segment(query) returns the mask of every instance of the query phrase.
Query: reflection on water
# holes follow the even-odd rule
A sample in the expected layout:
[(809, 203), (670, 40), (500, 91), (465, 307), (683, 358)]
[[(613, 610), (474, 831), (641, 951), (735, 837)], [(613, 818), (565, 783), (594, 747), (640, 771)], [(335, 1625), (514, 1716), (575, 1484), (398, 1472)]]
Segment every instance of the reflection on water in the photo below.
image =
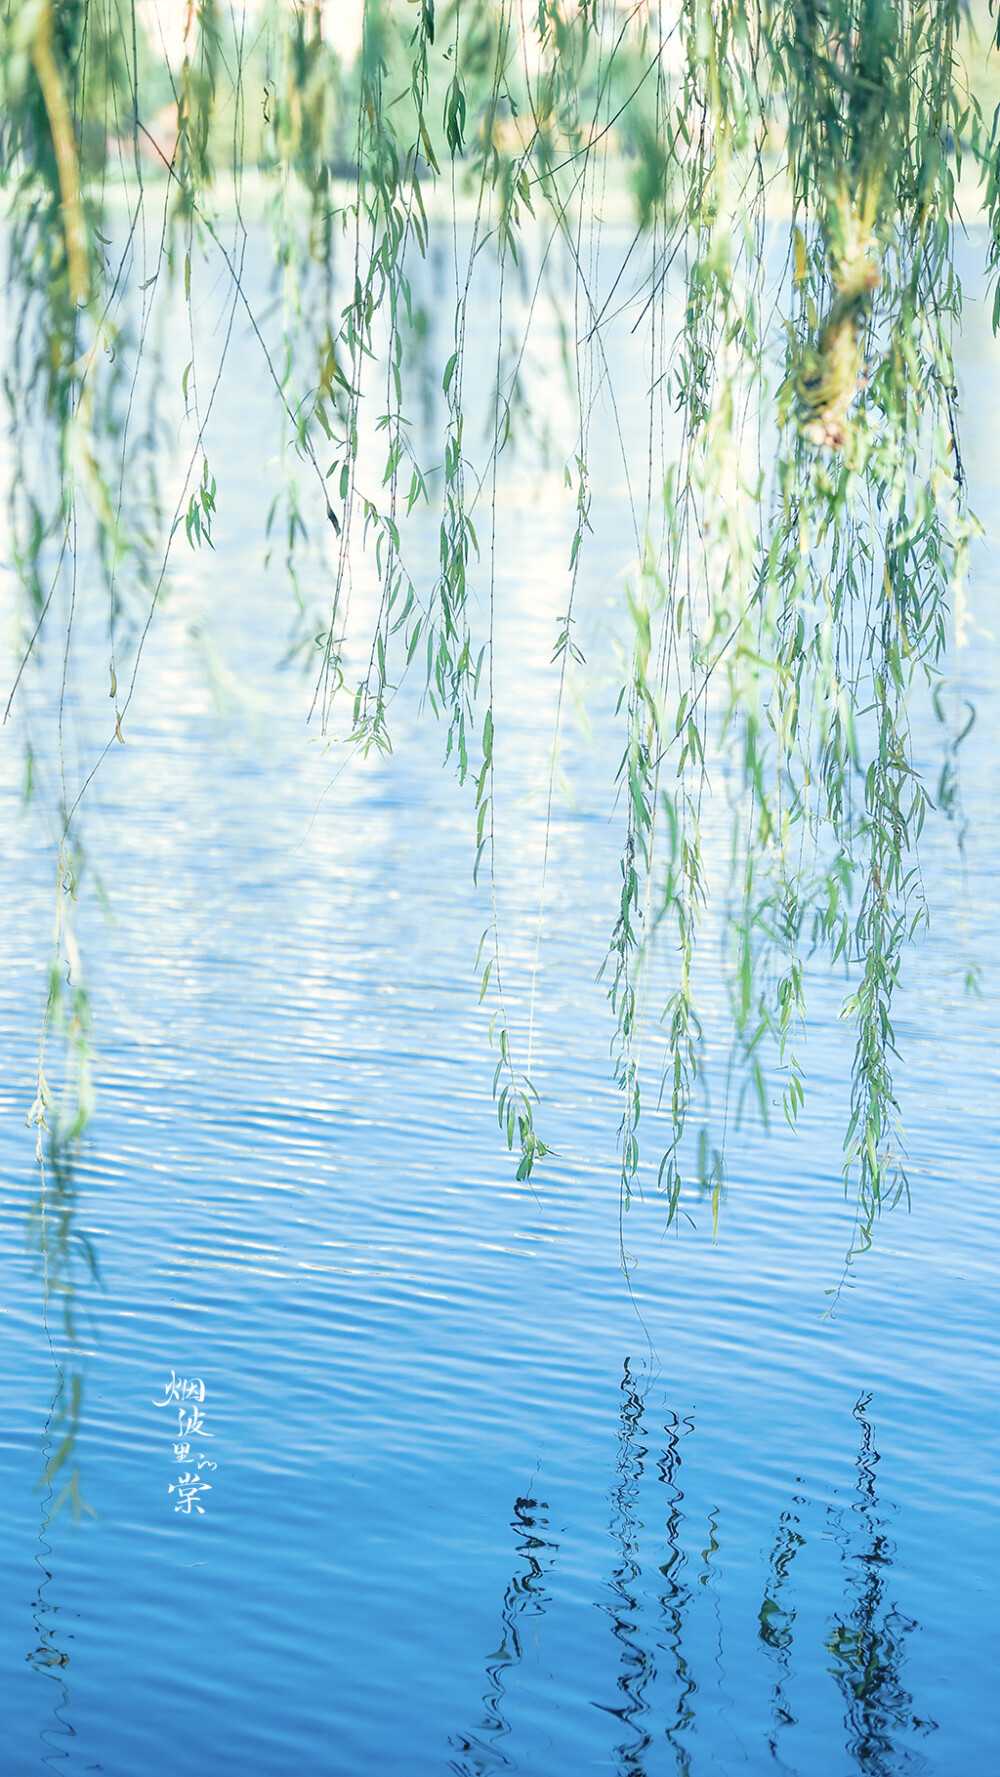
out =
[[(652, 1777), (668, 1768), (689, 1777), (697, 1765), (696, 1702), (699, 1689), (725, 1682), (725, 1651), (716, 1591), (726, 1580), (717, 1512), (691, 1527), (700, 1572), (694, 1568), (680, 1482), (683, 1445), (695, 1430), (693, 1416), (671, 1415), (655, 1433), (645, 1428), (648, 1383), (625, 1360), (614, 1476), (607, 1494), (611, 1567), (592, 1603), (610, 1626), (615, 1655), (602, 1669), (614, 1673), (614, 1702), (592, 1695), (588, 1702), (617, 1722), (610, 1765), (623, 1777)], [(766, 1564), (757, 1634), (767, 1659), (768, 1723), (764, 1737), (767, 1767), (794, 1774), (796, 1654), (813, 1656), (817, 1649), (797, 1647), (796, 1565), (813, 1545), (835, 1541), (841, 1556), (843, 1596), (828, 1615), (824, 1645), (843, 1708), (843, 1752), (863, 1777), (891, 1777), (927, 1769), (926, 1762), (903, 1738), (931, 1733), (937, 1724), (915, 1712), (903, 1675), (906, 1641), (918, 1625), (892, 1602), (891, 1585), (895, 1547), (886, 1528), (896, 1509), (880, 1501), (875, 1483), (879, 1456), (866, 1393), (852, 1410), (860, 1432), (854, 1501), (820, 1510), (798, 1493), (780, 1513)], [(458, 1755), (446, 1767), (458, 1777), (484, 1777), (499, 1770), (534, 1771), (518, 1741), (526, 1710), (519, 1679), (530, 1639), (545, 1660), (543, 1619), (560, 1610), (551, 1585), (561, 1544), (549, 1533), (548, 1506), (532, 1496), (517, 1499), (512, 1519), (515, 1565), (501, 1604), (501, 1645), (487, 1658), (481, 1717), (473, 1731), (449, 1742)], [(688, 1649), (688, 1618), (698, 1600), (695, 1580), (711, 1599), (712, 1636), (694, 1624)], [(754, 1748), (744, 1739), (745, 1754), (753, 1761)], [(704, 1670), (700, 1687), (695, 1673), (699, 1660)], [(656, 1492), (643, 1485), (655, 1477)]]
[(37, 1641), (27, 1660), (34, 1673), (56, 1688), (49, 1692), (49, 1708), (54, 1726), (43, 1725), (39, 1731), (39, 1737), (45, 1750), (39, 1759), (43, 1767), (54, 1769), (69, 1756), (68, 1743), (76, 1738), (75, 1731), (68, 1718), (69, 1694), (66, 1678), (70, 1655), (60, 1643), (67, 1637), (58, 1620), (59, 1606), (49, 1601), (46, 1595), (54, 1577), (47, 1563), (53, 1551), (45, 1537), (49, 1519), (47, 1515), (43, 1520), (36, 1562), (42, 1574), (32, 1608), (32, 1618)]
[(774, 1678), (770, 1701), (772, 1719), (767, 1742), (772, 1759), (779, 1769), (789, 1770), (779, 1753), (779, 1740), (783, 1730), (795, 1726), (797, 1719), (790, 1708), (788, 1693), (793, 1674), (791, 1659), (796, 1612), (790, 1596), (791, 1567), (796, 1556), (805, 1546), (805, 1536), (801, 1534), (799, 1512), (808, 1502), (796, 1496), (789, 1508), (782, 1511), (770, 1558), (764, 1597), (759, 1614), (759, 1639), (773, 1660)]
[(615, 1564), (600, 1607), (610, 1619), (615, 1643), (618, 1700), (614, 1706), (600, 1705), (620, 1721), (625, 1733), (614, 1751), (622, 1772), (643, 1773), (643, 1758), (652, 1741), (648, 1721), (650, 1707), (646, 1693), (655, 1676), (654, 1659), (642, 1635), (643, 1602), (636, 1584), (643, 1576), (637, 1537), (637, 1516), (648, 1448), (642, 1440), (643, 1397), (631, 1374), (630, 1363), (626, 1360), (621, 1387), (620, 1424), (615, 1483), (610, 1494), (611, 1516), (609, 1531), (617, 1550)]
[(506, 1694), (516, 1684), (526, 1636), (537, 1635), (537, 1626), (552, 1602), (545, 1583), (554, 1565), (559, 1543), (548, 1537), (547, 1505), (530, 1497), (517, 1498), (510, 1526), (515, 1536), (516, 1567), (506, 1588), (501, 1609), (501, 1637), (498, 1649), (487, 1658), (482, 1720), (468, 1736), (456, 1737), (449, 1743), (463, 1755), (447, 1764), (456, 1777), (478, 1777), (512, 1765), (501, 1744), (513, 1734)]
[(891, 1772), (924, 1768), (924, 1760), (902, 1752), (895, 1737), (905, 1729), (931, 1733), (937, 1724), (913, 1713), (913, 1698), (901, 1682), (905, 1639), (918, 1627), (915, 1621), (902, 1614), (889, 1600), (889, 1579), (896, 1549), (885, 1528), (895, 1508), (881, 1506), (876, 1490), (876, 1470), (880, 1459), (875, 1443), (874, 1427), (867, 1416), (871, 1395), (861, 1396), (853, 1412), (863, 1435), (857, 1462), (857, 1497), (849, 1510), (830, 1510), (830, 1521), (841, 1549), (845, 1572), (845, 1609), (833, 1620), (828, 1648), (835, 1661), (832, 1671), (843, 1696), (846, 1743), (859, 1769), (870, 1777), (891, 1777)]
[(55, 1376), (54, 1391), (40, 1439), (42, 1473), (38, 1484), (40, 1519), (34, 1562), (40, 1576), (31, 1609), (34, 1644), (25, 1659), (33, 1672), (56, 1689), (50, 1695), (52, 1725), (43, 1725), (38, 1732), (44, 1749), (40, 1765), (53, 1770), (69, 1757), (68, 1743), (77, 1737), (68, 1717), (69, 1693), (66, 1678), (71, 1656), (65, 1643), (73, 1637), (60, 1621), (60, 1606), (51, 1600), (53, 1547), (48, 1534), (62, 1506), (69, 1504), (75, 1522), (84, 1514), (97, 1516), (83, 1496), (76, 1449), (83, 1416), (84, 1388), (83, 1355), (80, 1349), (80, 1280), (100, 1282), (99, 1266), (93, 1242), (77, 1226), (77, 1190), (72, 1143), (51, 1138), (46, 1155), (38, 1150), (39, 1190), (28, 1217), (28, 1243), (37, 1260), (43, 1283), (42, 1319)]
[(692, 1729), (696, 1717), (692, 1700), (697, 1688), (683, 1649), (685, 1615), (690, 1599), (690, 1585), (683, 1579), (687, 1562), (681, 1545), (683, 1491), (680, 1485), (681, 1440), (694, 1430), (694, 1421), (690, 1416), (682, 1420), (672, 1413), (664, 1426), (666, 1442), (657, 1459), (657, 1479), (667, 1490), (667, 1506), (665, 1524), (666, 1559), (659, 1565), (659, 1573), (666, 1583), (660, 1590), (662, 1645), (667, 1656), (667, 1670), (674, 1694), (673, 1717), (669, 1712), (664, 1736), (674, 1755), (678, 1772), (687, 1773), (690, 1768), (684, 1735)]
[[(48, 1597), (54, 1578), (49, 1562), (53, 1559), (53, 1546), (48, 1540), (49, 1527), (63, 1497), (55, 1493), (51, 1478), (57, 1470), (52, 1452), (53, 1435), (62, 1432), (56, 1452), (67, 1443), (72, 1450), (80, 1418), (82, 1390), (78, 1375), (70, 1378), (70, 1405), (63, 1411), (61, 1403), (67, 1392), (66, 1380), (60, 1370), (57, 1390), (42, 1440), (45, 1468), (42, 1484), (41, 1517), (35, 1561), (40, 1577), (32, 1606), (34, 1645), (26, 1659), (34, 1673), (56, 1688), (49, 1695), (53, 1726), (43, 1725), (38, 1734), (45, 1749), (40, 1763), (53, 1769), (68, 1756), (65, 1743), (75, 1738), (75, 1731), (67, 1717), (69, 1694), (65, 1675), (71, 1659), (64, 1642), (70, 1638), (60, 1622), (60, 1607)], [(75, 1503), (80, 1500), (77, 1471), (74, 1467), (69, 1487)]]

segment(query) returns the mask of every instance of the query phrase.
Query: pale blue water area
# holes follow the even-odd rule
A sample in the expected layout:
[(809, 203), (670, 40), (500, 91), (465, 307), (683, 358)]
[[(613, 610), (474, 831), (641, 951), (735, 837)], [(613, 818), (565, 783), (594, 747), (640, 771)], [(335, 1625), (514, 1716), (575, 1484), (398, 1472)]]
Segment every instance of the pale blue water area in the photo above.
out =
[[(946, 823), (927, 828), (922, 857), (935, 918), (899, 996), (900, 1094), (913, 1203), (885, 1216), (828, 1317), (853, 1225), (839, 1185), (851, 1039), (832, 1019), (844, 984), (814, 980), (802, 1126), (729, 1133), (727, 1196), (715, 1242), (707, 1209), (667, 1233), (655, 1189), (627, 1217), (633, 1301), (622, 1274), (609, 1012), (597, 974), (614, 914), (621, 833), (607, 595), (634, 548), (609, 442), (580, 595), (593, 710), (589, 732), (571, 715), (552, 830), (533, 1065), (553, 1157), (531, 1186), (516, 1184), (490, 1099), (494, 1061), (473, 967), (490, 897), (473, 883), (473, 798), (441, 764), (443, 731), (400, 696), (392, 756), (347, 764), (306, 726), (312, 679), (280, 665), (290, 622), (279, 566), (262, 568), (262, 520), (275, 480), (262, 448), (271, 409), (250, 343), (239, 333), (210, 450), (221, 492), (215, 554), (179, 552), (170, 598), (154, 628), (124, 750), (114, 749), (89, 790), (84, 832), (111, 909), (83, 899), (80, 937), (94, 1000), (97, 1106), (76, 1173), (78, 1222), (98, 1251), (103, 1288), (80, 1281), (80, 1367), (86, 1385), (77, 1456), (87, 1515), (46, 1523), (43, 1441), (57, 1383), (23, 1224), (37, 1187), (27, 1112), (53, 911), (51, 834), (40, 809), (20, 804), (21, 737), (7, 730), (4, 772), (0, 1589), (1, 1771), (15, 1777), (44, 1768), (121, 1777), (361, 1777), (787, 1772), (803, 1777), (988, 1777), (999, 1768), (997, 1657), (998, 902), (997, 400), (1000, 360), (974, 310), (964, 351), (969, 467), (988, 538), (976, 555), (961, 683), (980, 711), (964, 755), (965, 857)], [(498, 875), (513, 1012), (523, 1018), (534, 945), (554, 691), (549, 667), (573, 515), (553, 478), (509, 482), (499, 507), (497, 754), (501, 776)], [(203, 1380), (203, 1514), (176, 1512), (171, 1377)], [(106, 657), (95, 625), (92, 674), (106, 700)], [(80, 753), (88, 754), (87, 683), (80, 667)], [(982, 998), (964, 991), (969, 964), (982, 966)], [(711, 958), (705, 1000), (724, 1003)]]

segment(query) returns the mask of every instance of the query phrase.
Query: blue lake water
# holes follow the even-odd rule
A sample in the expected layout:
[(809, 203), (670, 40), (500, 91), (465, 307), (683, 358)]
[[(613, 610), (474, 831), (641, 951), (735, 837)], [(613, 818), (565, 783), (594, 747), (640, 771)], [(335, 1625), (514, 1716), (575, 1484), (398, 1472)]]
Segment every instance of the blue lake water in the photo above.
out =
[[(490, 904), (472, 878), (476, 832), (471, 796), (441, 764), (442, 730), (401, 695), (391, 757), (345, 761), (307, 726), (312, 680), (280, 665), (290, 620), (279, 568), (263, 569), (261, 531), (275, 472), (257, 449), (271, 410), (248, 340), (238, 337), (210, 447), (221, 491), (215, 554), (179, 551), (126, 732), (87, 792), (85, 840), (111, 909), (83, 897), (79, 933), (94, 1002), (97, 1106), (75, 1173), (76, 1217), (100, 1258), (100, 1288), (78, 1267), (80, 1343), (69, 1347), (51, 1308), (56, 1359), (85, 1382), (76, 1456), (87, 1513), (49, 1518), (41, 1478), (58, 1380), (24, 1222), (38, 1188), (28, 1110), (54, 900), (51, 834), (41, 803), (21, 804), (21, 737), (8, 730), (3, 768), (2, 1295), (0, 1302), (0, 1768), (15, 1777), (44, 1768), (122, 1777), (361, 1777), (788, 1772), (804, 1777), (988, 1777), (1000, 1767), (997, 1649), (998, 936), (997, 400), (1000, 360), (973, 308), (963, 357), (972, 494), (988, 530), (976, 558), (961, 684), (980, 712), (964, 754), (965, 853), (946, 824), (928, 828), (922, 852), (934, 923), (910, 961), (897, 1020), (913, 1205), (886, 1215), (838, 1294), (854, 1221), (840, 1184), (851, 1040), (832, 1020), (844, 986), (816, 975), (807, 1060), (809, 1094), (799, 1129), (730, 1133), (727, 1196), (715, 1241), (708, 1209), (668, 1231), (655, 1189), (626, 1218), (631, 1290), (622, 1275), (609, 1012), (597, 974), (615, 912), (621, 820), (608, 597), (633, 548), (609, 452), (581, 593), (593, 722), (570, 721), (553, 821), (533, 1067), (553, 1157), (530, 1185), (515, 1183), (490, 1098), (494, 1061), (473, 965)], [(573, 518), (558, 479), (510, 477), (499, 506), (497, 685), (500, 910), (515, 1014), (524, 1016), (534, 947), (554, 691), (549, 665)], [(79, 757), (92, 745), (83, 633)], [(191, 1426), (186, 1469), (174, 1458), (181, 1411)], [(106, 724), (106, 669), (95, 619), (94, 653)], [(982, 997), (964, 991), (969, 964), (982, 966)], [(180, 1512), (178, 1473), (195, 1476)]]

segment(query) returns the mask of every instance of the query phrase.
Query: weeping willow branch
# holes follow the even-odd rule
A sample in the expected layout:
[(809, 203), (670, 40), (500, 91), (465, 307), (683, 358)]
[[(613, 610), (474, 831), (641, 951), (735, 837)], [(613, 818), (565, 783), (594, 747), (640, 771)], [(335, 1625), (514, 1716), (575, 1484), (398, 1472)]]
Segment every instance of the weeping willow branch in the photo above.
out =
[[(239, 306), (278, 396), (275, 442), (284, 476), (264, 528), (293, 588), (290, 651), (315, 669), (314, 718), (359, 751), (392, 749), (392, 702), (409, 675), (444, 726), (443, 750), (471, 785), (475, 867), (491, 875), (492, 915), (476, 967), (498, 1054), (494, 1099), (522, 1179), (549, 1153), (531, 1073), (533, 1015), (520, 1027), (497, 909), (494, 681), (498, 487), (505, 458), (554, 449), (577, 496), (552, 655), (560, 712), (581, 659), (573, 625), (592, 546), (594, 416), (604, 401), (625, 478), (636, 555), (619, 606), (621, 881), (605, 958), (626, 1209), (649, 1167), (671, 1220), (707, 1198), (716, 1224), (724, 1196), (726, 1131), (745, 1100), (796, 1122), (805, 1096), (804, 1036), (811, 954), (851, 972), (842, 1013), (856, 1034), (844, 1159), (859, 1248), (869, 1245), (879, 1212), (907, 1191), (895, 1087), (895, 1007), (908, 947), (927, 919), (917, 842), (933, 805), (914, 762), (911, 713), (922, 696), (942, 718), (950, 627), (976, 525), (965, 506), (952, 351), (962, 300), (952, 252), (963, 158), (982, 185), (992, 274), (1000, 264), (999, 158), (976, 93), (989, 76), (959, 0), (586, 0), (435, 0), (228, 7), (203, 0), (178, 8), (179, 33), (150, 34), (132, 0), (34, 0), (5, 12), (2, 168), (11, 219), (9, 274), (20, 323), (6, 384), (15, 448), (10, 527), (23, 596), (23, 659), (13, 703), (49, 725), (60, 857), (80, 846), (81, 799), (97, 762), (67, 755), (62, 696), (44, 704), (48, 654), (74, 655), (76, 597), (105, 602), (112, 709), (104, 748), (125, 740), (117, 682), (135, 687), (178, 541), (210, 548), (227, 483), (208, 463), (206, 436)], [(152, 337), (185, 310), (190, 343), (180, 385), (189, 455), (182, 503), (170, 520), (157, 496), (159, 375), (142, 382)], [(722, 1115), (707, 1112), (707, 1014), (699, 993), (705, 932), (729, 942), (729, 1066)], [(245, 191), (261, 187), (269, 220), (280, 338), (247, 293)], [(527, 371), (545, 326), (558, 356), (569, 423), (562, 437)], [(208, 268), (230, 286), (222, 340), (211, 359), (193, 320)], [(492, 387), (485, 444), (470, 429), (485, 373), (470, 357), (470, 319), (488, 314)], [(642, 386), (616, 387), (610, 342), (633, 333), (642, 344)], [(309, 550), (327, 578), (327, 608), (308, 604), (299, 563)], [(378, 577), (377, 609), (364, 619), (351, 589), (363, 559)], [(415, 538), (429, 508), (437, 528), (437, 569), (418, 570)], [(448, 268), (430, 318), (418, 292), (428, 256)], [(726, 890), (712, 861), (720, 797), (727, 809)], [(610, 274), (611, 218), (626, 215), (631, 234)], [(104, 566), (94, 581), (65, 578), (91, 546)], [(63, 1125), (81, 1137), (88, 1108), (83, 1086)], [(132, 451), (136, 406), (149, 401), (144, 451)], [(951, 774), (964, 719), (943, 736)], [(628, 442), (641, 413), (641, 460)]]
[(69, 106), (53, 50), (52, 0), (43, 0), (32, 23), (22, 18), (22, 27), (31, 45), (31, 56), (42, 92), (57, 163), (61, 198), (61, 210), (67, 257), (71, 298), (74, 303), (86, 302), (89, 292), (89, 261), (75, 132)]

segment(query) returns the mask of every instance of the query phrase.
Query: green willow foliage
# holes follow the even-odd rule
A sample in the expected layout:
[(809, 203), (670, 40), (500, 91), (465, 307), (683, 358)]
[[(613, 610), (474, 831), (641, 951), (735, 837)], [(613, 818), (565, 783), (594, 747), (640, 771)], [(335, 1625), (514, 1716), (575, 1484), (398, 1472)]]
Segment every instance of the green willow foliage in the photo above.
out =
[[(491, 696), (495, 566), (486, 532), (497, 463), (530, 399), (502, 309), (510, 282), (560, 252), (576, 280), (560, 318), (578, 436), (565, 471), (577, 494), (564, 614), (551, 641), (560, 699), (577, 655), (573, 602), (591, 527), (590, 434), (611, 317), (593, 298), (591, 268), (606, 209), (626, 194), (636, 230), (628, 255), (629, 323), (645, 333), (650, 470), (623, 609), (633, 642), (619, 702), (623, 831), (620, 904), (609, 913), (608, 987), (622, 1100), (622, 1201), (638, 1186), (643, 1026), (659, 1015), (662, 1071), (654, 1162), (671, 1219), (687, 1178), (721, 1200), (722, 1155), (690, 1128), (704, 1060), (694, 964), (708, 888), (701, 814), (709, 758), (724, 758), (731, 804), (730, 984), (736, 1060), (766, 1113), (775, 1069), (790, 1122), (803, 1102), (804, 963), (816, 948), (849, 965), (856, 1046), (844, 1162), (864, 1247), (881, 1207), (905, 1189), (893, 1086), (893, 1003), (907, 945), (926, 919), (916, 845), (932, 800), (913, 763), (908, 715), (915, 692), (928, 690), (942, 721), (947, 765), (936, 802), (953, 802), (956, 734), (945, 714), (943, 668), (973, 525), (965, 504), (951, 351), (962, 298), (951, 255), (964, 157), (990, 224), (990, 268), (1000, 265), (1000, 197), (994, 141), (962, 61), (972, 22), (957, 0), (366, 0), (356, 55), (342, 37), (349, 4), (137, 0), (5, 0), (2, 48), (10, 333), (5, 384), (11, 413), (10, 533), (23, 597), (23, 676), (45, 645), (70, 650), (76, 600), (104, 600), (111, 702), (106, 751), (121, 742), (173, 545), (209, 543), (219, 488), (203, 447), (219, 378), (202, 381), (194, 343), (182, 386), (196, 439), (177, 508), (163, 510), (157, 482), (157, 324), (167, 306), (194, 302), (207, 255), (230, 279), (229, 325), (250, 322), (283, 413), (286, 483), (272, 516), (317, 660), (316, 709), (324, 729), (345, 699), (356, 744), (387, 749), (391, 693), (407, 671), (421, 674), (461, 776), (472, 780), (479, 866), (493, 874), (495, 737)], [(43, 1042), (33, 1119), (56, 1153), (70, 1151), (89, 1115), (89, 1012), (72, 930), (83, 859), (78, 817), (88, 781), (64, 770), (58, 789), (56, 929), (45, 1029), (65, 1038), (72, 1064), (65, 1093), (49, 1087)], [(481, 952), (482, 997), (493, 1005), (498, 1119), (524, 1179), (544, 1156), (523, 1033), (508, 1016), (496, 904)], [(409, 419), (421, 401), (412, 277), (437, 227), (447, 231), (455, 269), (441, 436), (421, 461)], [(497, 313), (491, 443), (478, 466), (468, 436), (468, 324), (485, 260)], [(244, 282), (243, 205), (251, 185), (266, 206), (283, 316), (283, 350), (268, 350)], [(296, 570), (316, 483), (330, 529), (333, 581), (318, 643)], [(351, 562), (367, 547), (382, 587), (360, 679), (347, 681)], [(407, 569), (407, 520), (428, 502), (440, 516), (434, 579)], [(383, 454), (376, 486), (361, 465), (362, 417), (376, 404)], [(80, 551), (98, 549), (102, 583), (76, 586)], [(63, 758), (64, 698), (52, 715)]]

